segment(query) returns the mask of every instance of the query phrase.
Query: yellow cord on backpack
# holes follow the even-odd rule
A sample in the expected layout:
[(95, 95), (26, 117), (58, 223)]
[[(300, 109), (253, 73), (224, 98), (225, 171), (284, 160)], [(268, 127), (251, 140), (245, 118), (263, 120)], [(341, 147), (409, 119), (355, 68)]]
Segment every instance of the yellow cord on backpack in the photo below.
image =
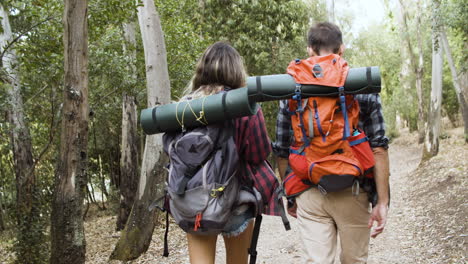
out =
[(176, 109), (175, 113), (176, 115), (176, 119), (180, 126), (181, 126), (181, 130), (184, 131), (185, 131), (184, 120), (184, 116), (187, 106), (189, 103), (190, 102), (186, 101), (187, 103), (184, 107), (181, 118), (181, 120), (179, 120), (178, 113), (178, 107), (181, 102), (183, 102), (184, 101), (179, 101), (176, 105)]
[[(184, 120), (185, 110), (186, 112), (187, 107), (189, 107), (196, 121), (200, 122), (203, 125), (208, 125), (205, 114), (204, 107), (207, 96), (203, 97), (202, 105), (202, 109), (199, 113), (199, 116), (197, 116), (190, 103), (190, 100), (186, 101), (181, 101), (177, 103), (176, 108), (176, 119), (179, 124), (181, 127), (182, 131), (185, 131)], [(178, 113), (178, 107), (181, 102), (186, 102), (186, 106), (185, 104), (181, 117), (181, 120), (179, 120)]]

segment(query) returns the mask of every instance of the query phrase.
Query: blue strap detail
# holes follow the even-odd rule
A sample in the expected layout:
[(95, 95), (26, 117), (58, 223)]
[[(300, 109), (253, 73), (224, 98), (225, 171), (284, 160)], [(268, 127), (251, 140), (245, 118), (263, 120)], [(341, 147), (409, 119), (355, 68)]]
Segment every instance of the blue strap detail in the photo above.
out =
[(296, 174), (292, 173), (294, 174), (291, 174), (285, 178), (284, 182), (283, 180), (283, 185), (287, 183), (287, 182), (295, 177), (297, 177)]
[(348, 139), (346, 138), (350, 137), (350, 130), (347, 112), (345, 96), (344, 91), (344, 87), (339, 87), (339, 93), (340, 97), (341, 109), (343, 115), (344, 121), (344, 127), (343, 140)]
[(349, 143), (350, 146), (354, 146), (362, 143), (368, 141), (368, 138), (366, 137), (362, 138), (357, 140), (351, 141)]
[(316, 164), (314, 161), (310, 166), (309, 169), (309, 175), (312, 175), (312, 171), (314, 167)]
[(303, 108), (302, 104), (301, 91), (301, 86), (300, 84), (296, 84), (295, 94), (292, 98), (297, 101), (298, 106), (296, 110), (297, 115), (298, 113), (300, 125), (299, 123), (299, 125), (301, 129), (303, 140), (303, 141), (305, 145), (309, 145), (310, 143), (308, 138), (307, 137), (304, 123), (303, 118), (303, 114), (305, 106)]
[(362, 174), (362, 173), (361, 169), (357, 166), (353, 164), (352, 164), (358, 171), (361, 176)]
[(289, 150), (290, 154), (295, 154), (303, 156), (306, 155), (303, 153), (303, 149), (305, 148), (299, 148), (301, 149), (297, 150), (290, 148)]

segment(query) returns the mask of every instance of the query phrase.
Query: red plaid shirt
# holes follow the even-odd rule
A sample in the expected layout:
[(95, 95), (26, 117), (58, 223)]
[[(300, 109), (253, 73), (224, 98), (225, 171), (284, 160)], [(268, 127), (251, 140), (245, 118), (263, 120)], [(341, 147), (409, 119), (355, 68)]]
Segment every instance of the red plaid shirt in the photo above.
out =
[(253, 182), (254, 187), (261, 193), (265, 206), (262, 213), (269, 215), (281, 215), (282, 203), (278, 196), (279, 183), (271, 167), (266, 159), (272, 150), (269, 137), (268, 136), (262, 111), (260, 108), (256, 115), (239, 118), (235, 120), (236, 133), (235, 134), (235, 140), (239, 155), (245, 170), (243, 177), (244, 182)]

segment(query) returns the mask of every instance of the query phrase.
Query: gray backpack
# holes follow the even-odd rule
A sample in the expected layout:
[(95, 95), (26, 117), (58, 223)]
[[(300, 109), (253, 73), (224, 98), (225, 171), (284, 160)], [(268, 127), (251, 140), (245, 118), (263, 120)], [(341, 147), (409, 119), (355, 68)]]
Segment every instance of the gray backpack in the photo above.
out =
[(198, 127), (185, 132), (171, 133), (164, 134), (163, 139), (164, 148), (170, 159), (167, 187), (167, 208), (177, 224), (186, 232), (202, 234), (217, 234), (223, 231), (226, 225), (233, 215), (240, 212), (249, 204), (253, 205), (248, 208), (254, 208), (256, 217), (261, 203), (261, 195), (253, 189), (241, 188), (240, 175), (240, 162), (234, 138), (234, 127), (231, 120), (224, 123)]

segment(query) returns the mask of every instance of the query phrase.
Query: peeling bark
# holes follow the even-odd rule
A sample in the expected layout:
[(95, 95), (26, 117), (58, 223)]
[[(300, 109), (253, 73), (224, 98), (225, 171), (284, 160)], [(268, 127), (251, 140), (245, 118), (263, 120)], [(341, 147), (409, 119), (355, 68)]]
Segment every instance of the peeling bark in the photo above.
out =
[[(132, 260), (137, 258), (148, 249), (154, 228), (158, 220), (158, 214), (154, 211), (150, 211), (149, 207), (152, 201), (158, 197), (163, 195), (164, 182), (167, 174), (163, 167), (168, 161), (167, 155), (163, 154), (162, 143), (162, 135), (147, 135), (146, 141), (137, 193), (133, 207), (125, 229), (121, 232), (121, 237), (110, 257), (111, 259), (126, 260)], [(170, 87), (165, 46), (163, 33), (159, 16), (156, 10), (153, 0), (143, 0), (142, 5), (138, 7), (138, 17), (143, 41), (145, 57), (148, 100), (148, 107), (153, 107), (159, 104), (165, 104), (170, 102)]]
[(138, 183), (138, 149), (137, 126), (137, 108), (134, 96), (123, 95), (122, 130), (121, 159), (120, 163), (121, 168), (120, 203), (120, 209), (118, 215), (116, 230), (121, 230), (124, 228), (133, 205)]
[(86, 246), (82, 214), (84, 197), (87, 179), (87, 153), (89, 112), (88, 95), (88, 57), (87, 0), (65, 0), (64, 15), (63, 21), (64, 25), (64, 96), (60, 152), (55, 175), (55, 187), (51, 217), (51, 256), (50, 263), (68, 263), (72, 264), (85, 263), (85, 256)]
[(425, 133), (424, 128), (425, 118), (426, 116), (424, 108), (425, 107), (424, 98), (423, 80), (424, 74), (424, 66), (423, 47), (423, 43), (421, 35), (421, 22), (422, 8), (419, 0), (418, 0), (417, 5), (417, 30), (418, 54), (418, 63), (415, 67), (416, 79), (416, 88), (418, 100), (418, 143), (421, 144), (424, 142)]
[[(7, 12), (0, 3), (0, 15), (3, 31), (0, 35), (0, 53), (4, 54), (1, 63), (6, 75), (1, 81), (10, 87), (8, 89), (8, 99), (10, 107), (7, 111), (8, 115), (8, 120), (11, 125), (11, 131), (10, 135), (13, 154), (14, 169), (16, 178), (16, 210), (17, 230), (16, 237), (18, 245), (15, 249), (18, 263), (41, 263), (40, 259), (43, 255), (43, 250), (42, 246), (44, 242), (43, 229), (40, 223), (40, 213), (37, 204), (37, 200), (36, 179), (34, 169), (33, 151), (30, 133), (25, 120), (23, 99), (21, 93), (21, 88), (17, 57), (14, 48), (10, 45), (14, 39), (12, 33)], [(0, 230), (4, 228), (2, 219), (1, 224)]]

